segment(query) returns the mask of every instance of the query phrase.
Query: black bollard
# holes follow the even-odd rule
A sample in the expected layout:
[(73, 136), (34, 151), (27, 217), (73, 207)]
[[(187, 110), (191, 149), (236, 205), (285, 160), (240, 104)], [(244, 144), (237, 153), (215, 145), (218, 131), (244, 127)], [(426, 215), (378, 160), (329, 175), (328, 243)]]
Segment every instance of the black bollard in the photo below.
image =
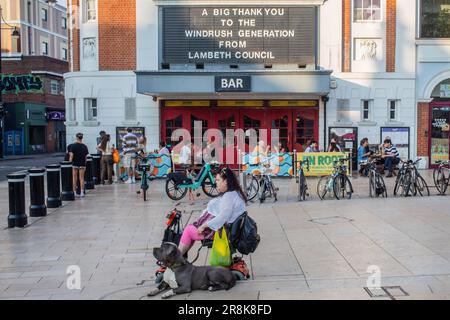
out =
[(90, 190), (95, 189), (95, 185), (93, 179), (93, 161), (92, 156), (87, 156), (86, 166), (85, 175), (85, 188), (86, 190)]
[(30, 204), (29, 213), (30, 217), (42, 217), (47, 215), (47, 208), (45, 204), (45, 191), (44, 182), (45, 168), (34, 168), (28, 170), (29, 175), (30, 179)]
[(61, 194), (62, 201), (74, 201), (75, 199), (75, 195), (73, 189), (73, 185), (72, 162), (65, 161), (60, 163), (61, 165), (61, 172), (62, 192), (62, 196)]
[(60, 165), (55, 164), (46, 166), (47, 174), (47, 208), (57, 208), (62, 205), (61, 196), (60, 170)]
[(95, 185), (99, 185), (101, 181), (101, 172), (100, 163), (101, 155), (99, 154), (91, 154), (93, 160), (92, 165), (92, 167), (93, 181)]
[(26, 174), (15, 173), (7, 175), (8, 180), (9, 202), (8, 228), (12, 228), (17, 227), (22, 228), (27, 225), (28, 221), (27, 216), (25, 212), (25, 180)]

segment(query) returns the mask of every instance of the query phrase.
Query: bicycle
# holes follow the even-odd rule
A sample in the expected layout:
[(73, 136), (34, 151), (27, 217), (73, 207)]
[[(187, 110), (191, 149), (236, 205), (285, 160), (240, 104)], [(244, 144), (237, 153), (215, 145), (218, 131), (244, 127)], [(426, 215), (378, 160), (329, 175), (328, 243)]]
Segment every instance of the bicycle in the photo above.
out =
[(177, 201), (185, 197), (187, 193), (188, 189), (196, 190), (201, 187), (204, 193), (208, 196), (213, 198), (218, 196), (220, 192), (217, 188), (214, 176), (218, 172), (219, 164), (217, 163), (205, 163), (198, 175), (194, 176), (194, 175), (187, 176), (186, 173), (182, 172), (170, 173), (167, 178), (165, 189), (167, 196), (171, 199)]
[[(149, 163), (148, 163), (150, 159), (153, 159), (157, 157), (150, 155), (149, 155), (145, 157), (142, 155), (138, 154), (135, 158), (139, 160), (139, 162), (136, 167), (141, 179), (140, 188), (142, 190), (144, 202), (145, 201), (147, 200), (147, 191), (149, 188), (149, 183), (147, 183), (155, 178), (156, 177), (152, 177), (151, 172), (153, 172), (154, 166), (151, 162)], [(137, 193), (137, 195), (141, 193), (140, 189)]]
[(321, 177), (318, 183), (317, 188), (317, 192), (320, 199), (323, 201), (327, 193), (333, 192), (335, 198), (339, 200), (344, 198), (351, 199), (353, 192), (353, 188), (351, 183), (347, 175), (347, 166), (344, 162), (352, 160), (350, 156), (346, 158), (342, 158), (333, 161), (333, 171), (331, 175)]
[(371, 158), (367, 163), (366, 171), (367, 170), (368, 171), (369, 181), (369, 195), (371, 198), (375, 197), (379, 197), (380, 195), (385, 198), (387, 198), (387, 189), (384, 180), (382, 176), (378, 170), (376, 165), (376, 161), (381, 158), (374, 156), (376, 157), (371, 157)]
[[(435, 186), (438, 191), (440, 195), (444, 195), (449, 185), (450, 175), (450, 161), (440, 161), (440, 160), (435, 163), (438, 164), (438, 167), (434, 169), (433, 174), (433, 179)], [(445, 172), (445, 171), (447, 171), (447, 178)]]
[(416, 196), (418, 192), (422, 196), (425, 194), (429, 196), (430, 194), (428, 186), (426, 182), (419, 172), (417, 168), (417, 164), (421, 161), (421, 157), (415, 161), (409, 160), (405, 161), (401, 160), (402, 165), (397, 176), (394, 188), (394, 196), (400, 194), (401, 196), (408, 197), (410, 194)]
[(307, 194), (309, 197), (308, 191), (308, 187), (306, 177), (304, 173), (303, 163), (304, 164), (305, 162), (307, 171), (309, 171), (310, 167), (309, 159), (307, 157), (306, 160), (301, 160), (296, 162), (299, 164), (298, 175), (296, 179), (298, 184), (298, 201), (305, 201)]
[(271, 177), (273, 169), (269, 158), (264, 158), (260, 163), (260, 167), (262, 164), (261, 171), (261, 176), (259, 182), (259, 189), (258, 196), (260, 203), (262, 203), (269, 197), (273, 197), (275, 202), (277, 201), (277, 193), (278, 189), (274, 185)]
[(260, 187), (260, 181), (258, 177), (256, 175), (252, 174), (248, 174), (247, 173), (246, 178), (248, 181), (250, 175), (251, 177), (250, 183), (247, 183), (246, 186), (246, 190), (247, 200), (250, 201), (251, 201), (258, 195)]

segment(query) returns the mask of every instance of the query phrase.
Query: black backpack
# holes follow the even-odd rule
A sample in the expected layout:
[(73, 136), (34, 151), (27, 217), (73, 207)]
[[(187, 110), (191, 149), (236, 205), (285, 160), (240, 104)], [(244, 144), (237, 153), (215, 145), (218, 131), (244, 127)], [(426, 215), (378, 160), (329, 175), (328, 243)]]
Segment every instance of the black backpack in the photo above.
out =
[(249, 217), (247, 212), (245, 212), (240, 216), (238, 217), (236, 221), (232, 223), (229, 227), (229, 240), (233, 248), (234, 248), (242, 254), (247, 255), (254, 252), (258, 246), (260, 241), (260, 237), (257, 232), (257, 225), (255, 221), (250, 217)]

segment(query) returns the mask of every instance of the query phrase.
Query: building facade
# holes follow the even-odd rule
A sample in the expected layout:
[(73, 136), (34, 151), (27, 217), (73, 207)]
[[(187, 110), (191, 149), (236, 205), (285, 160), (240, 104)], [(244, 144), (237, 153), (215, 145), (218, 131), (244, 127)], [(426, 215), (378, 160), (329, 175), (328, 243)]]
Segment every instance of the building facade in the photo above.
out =
[[(67, 33), (68, 29), (66, 8), (57, 4), (51, 6), (48, 1), (38, 0), (0, 0), (3, 15), (1, 43), (2, 74), (0, 80), (1, 99), (6, 113), (2, 126), (2, 154), (9, 155), (56, 152), (64, 152), (66, 148), (64, 83), (63, 74), (69, 70), (68, 59), (68, 40)], [(16, 27), (20, 34), (19, 38), (11, 36), (11, 27)]]
[[(90, 149), (94, 148), (99, 130), (104, 130), (112, 134), (113, 140), (119, 142), (119, 134), (125, 127), (133, 127), (146, 135), (151, 149), (156, 148), (160, 140), (169, 140), (174, 129), (185, 128), (193, 132), (194, 121), (201, 121), (203, 128), (234, 129), (279, 129), (280, 141), (290, 150), (302, 151), (309, 140), (317, 140), (322, 149), (326, 149), (331, 138), (336, 138), (345, 149), (355, 153), (361, 138), (368, 137), (371, 144), (378, 145), (388, 136), (392, 138), (404, 158), (424, 157), (423, 166), (430, 165), (431, 151), (428, 132), (431, 126), (433, 89), (448, 77), (443, 70), (450, 71), (447, 40), (422, 37), (423, 2), (441, 3), (430, 10), (444, 13), (448, 1), (372, 0), (225, 1), (126, 0), (119, 2), (100, 0), (68, 0), (71, 73), (66, 74), (67, 131), (69, 140), (79, 131), (84, 132)], [(432, 88), (428, 97), (426, 92), (425, 88)]]

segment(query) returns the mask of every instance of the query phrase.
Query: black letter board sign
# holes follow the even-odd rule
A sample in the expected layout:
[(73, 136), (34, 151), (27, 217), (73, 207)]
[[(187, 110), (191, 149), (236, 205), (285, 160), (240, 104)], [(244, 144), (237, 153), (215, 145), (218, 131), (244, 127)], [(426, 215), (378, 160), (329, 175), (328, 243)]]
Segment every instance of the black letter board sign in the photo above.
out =
[(251, 92), (251, 76), (215, 76), (215, 92)]
[(219, 63), (223, 64), (236, 63), (271, 63), (314, 64), (316, 60), (316, 9), (311, 7), (185, 7), (162, 7), (163, 27), (163, 63)]

